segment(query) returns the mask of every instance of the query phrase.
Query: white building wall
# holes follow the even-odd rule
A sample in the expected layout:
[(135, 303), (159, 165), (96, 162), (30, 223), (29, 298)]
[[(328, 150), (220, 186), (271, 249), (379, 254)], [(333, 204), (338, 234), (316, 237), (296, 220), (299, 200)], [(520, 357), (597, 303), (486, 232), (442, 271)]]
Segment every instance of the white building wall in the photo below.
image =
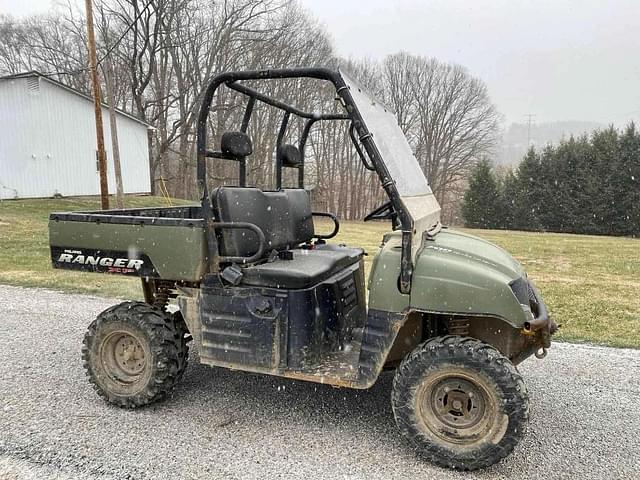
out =
[[(96, 155), (96, 140), (93, 102), (42, 78), (25, 78), (0, 80), (0, 198), (48, 197), (58, 193), (64, 196), (95, 195), (100, 194)], [(117, 114), (117, 121), (123, 183), (125, 193), (145, 193), (150, 191), (147, 126), (125, 115)], [(109, 193), (115, 193), (115, 187), (108, 109), (103, 108), (103, 118), (108, 164)]]

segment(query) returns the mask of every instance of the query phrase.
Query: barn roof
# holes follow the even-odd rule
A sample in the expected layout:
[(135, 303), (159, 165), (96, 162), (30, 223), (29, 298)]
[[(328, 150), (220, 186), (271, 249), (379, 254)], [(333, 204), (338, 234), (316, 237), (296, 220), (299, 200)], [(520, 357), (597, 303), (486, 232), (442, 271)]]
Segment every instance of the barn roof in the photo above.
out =
[[(48, 82), (69, 92), (79, 96), (93, 103), (93, 98), (80, 91), (73, 88), (46, 75), (34, 70), (34, 71), (23, 72), (4, 76), (0, 76), (0, 80), (7, 80), (38, 77)], [(143, 125), (150, 128), (149, 124), (122, 110), (116, 108), (117, 113)], [(102, 105), (104, 108), (108, 108), (107, 104), (103, 102)]]

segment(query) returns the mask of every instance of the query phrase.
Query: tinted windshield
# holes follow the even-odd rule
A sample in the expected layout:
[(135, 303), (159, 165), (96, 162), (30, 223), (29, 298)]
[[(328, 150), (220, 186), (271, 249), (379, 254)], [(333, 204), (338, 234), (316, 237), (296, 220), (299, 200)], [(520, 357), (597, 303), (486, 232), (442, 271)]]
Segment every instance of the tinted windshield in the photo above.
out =
[(341, 71), (342, 76), (362, 117), (367, 128), (371, 134), (390, 175), (395, 182), (399, 195), (403, 197), (421, 196), (432, 193), (424, 174), (408, 143), (406, 138), (397, 121), (395, 114), (368, 92), (355, 80), (346, 73)]

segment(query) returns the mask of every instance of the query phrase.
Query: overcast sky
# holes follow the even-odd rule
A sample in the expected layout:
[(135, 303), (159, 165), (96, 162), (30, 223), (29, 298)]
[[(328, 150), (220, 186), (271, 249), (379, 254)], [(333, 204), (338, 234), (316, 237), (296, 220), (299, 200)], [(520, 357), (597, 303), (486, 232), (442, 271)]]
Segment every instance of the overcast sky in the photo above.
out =
[[(339, 53), (344, 56), (380, 58), (401, 50), (461, 64), (488, 84), (491, 97), (508, 122), (525, 122), (525, 114), (536, 114), (535, 121), (585, 120), (620, 125), (632, 118), (640, 120), (640, 0), (314, 0), (300, 0), (326, 27)], [(21, 15), (45, 11), (50, 8), (51, 0), (0, 0), (0, 12)]]

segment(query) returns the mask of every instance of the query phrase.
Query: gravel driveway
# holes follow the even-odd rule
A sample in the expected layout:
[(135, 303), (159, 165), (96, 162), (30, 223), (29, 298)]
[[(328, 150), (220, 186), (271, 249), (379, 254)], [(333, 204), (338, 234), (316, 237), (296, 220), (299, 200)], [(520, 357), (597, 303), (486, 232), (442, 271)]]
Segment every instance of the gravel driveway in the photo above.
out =
[(126, 411), (105, 405), (90, 388), (80, 363), (80, 347), (85, 328), (97, 313), (117, 301), (42, 290), (0, 286), (0, 479), (133, 478), (137, 479), (220, 478), (323, 478), (340, 479), (415, 478), (546, 479), (555, 478), (604, 479), (640, 479), (640, 351), (562, 344), (556, 344), (544, 361), (528, 360), (521, 367), (531, 395), (531, 421), (529, 432), (512, 456), (486, 471), (466, 474), (442, 470), (421, 461), (396, 431), (389, 402), (392, 375), (386, 372), (370, 391), (357, 391), (201, 366), (193, 361), (170, 399), (140, 411)]

